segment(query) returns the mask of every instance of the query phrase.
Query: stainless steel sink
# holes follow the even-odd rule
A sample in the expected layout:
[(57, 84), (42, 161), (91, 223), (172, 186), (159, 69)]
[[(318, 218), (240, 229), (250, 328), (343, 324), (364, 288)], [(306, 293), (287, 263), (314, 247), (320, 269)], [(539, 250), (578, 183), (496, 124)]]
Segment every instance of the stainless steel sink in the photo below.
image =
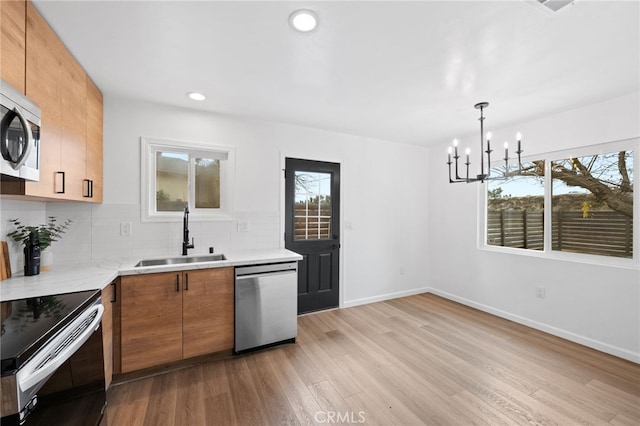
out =
[(208, 262), (221, 261), (226, 260), (225, 254), (209, 254), (211, 255), (190, 256), (151, 259), (142, 260), (135, 265), (135, 267), (159, 266), (162, 265), (174, 265), (196, 263)]

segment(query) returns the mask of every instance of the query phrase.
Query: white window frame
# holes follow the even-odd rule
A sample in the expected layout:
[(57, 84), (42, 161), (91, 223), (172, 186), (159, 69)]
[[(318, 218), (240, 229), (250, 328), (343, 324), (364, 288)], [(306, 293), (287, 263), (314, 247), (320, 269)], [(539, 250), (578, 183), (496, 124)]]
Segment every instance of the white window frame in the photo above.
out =
[[(638, 189), (640, 166), (640, 138), (633, 138), (623, 140), (533, 155), (521, 158), (523, 163), (532, 161), (545, 160), (544, 193), (544, 247), (543, 251), (518, 248), (487, 245), (487, 187), (486, 183), (478, 185), (478, 236), (477, 246), (480, 250), (575, 262), (632, 269), (640, 269), (640, 240), (638, 232), (640, 228), (640, 193)], [(552, 197), (551, 162), (562, 159), (573, 157), (578, 157), (615, 152), (622, 150), (633, 150), (633, 170), (634, 176), (633, 183), (634, 187), (633, 202), (633, 225), (634, 233), (632, 258), (621, 258), (609, 256), (565, 252), (552, 250), (552, 208)]]
[(156, 151), (184, 153), (192, 157), (216, 158), (220, 160), (220, 208), (196, 208), (194, 204), (195, 194), (195, 185), (192, 178), (195, 174), (195, 161), (189, 160), (189, 201), (190, 219), (197, 221), (208, 220), (214, 220), (229, 221), (233, 220), (233, 194), (235, 186), (235, 148), (227, 146), (216, 145), (199, 142), (175, 140), (152, 137), (140, 137), (141, 157), (141, 222), (177, 222), (183, 219), (183, 211), (177, 212), (156, 211)]

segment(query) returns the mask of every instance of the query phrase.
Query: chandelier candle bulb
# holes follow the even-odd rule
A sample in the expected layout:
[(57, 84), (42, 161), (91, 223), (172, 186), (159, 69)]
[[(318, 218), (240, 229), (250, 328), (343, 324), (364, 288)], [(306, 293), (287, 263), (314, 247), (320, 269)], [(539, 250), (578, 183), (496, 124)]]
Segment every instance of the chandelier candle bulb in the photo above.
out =
[(465, 161), (466, 169), (466, 179), (468, 182), (469, 178), (469, 173), (470, 159), (469, 161), (470, 148), (466, 148), (465, 152), (466, 156), (466, 163)]
[(506, 142), (504, 143), (505, 153), (504, 159), (505, 163), (505, 174), (508, 170), (508, 162), (509, 158), (508, 153), (508, 143)]
[(458, 154), (458, 140), (454, 138), (453, 143), (454, 151), (455, 167), (455, 179), (458, 180), (460, 179), (459, 174), (458, 163), (458, 159), (460, 158)]
[(521, 133), (518, 132), (516, 136), (518, 147), (517, 153), (518, 157), (518, 173), (522, 173), (521, 154), (523, 152), (521, 149)]
[(487, 150), (485, 151), (487, 155), (487, 172), (486, 176), (489, 177), (491, 173), (491, 155), (492, 151), (490, 146), (491, 132), (487, 132)]
[[(466, 179), (460, 178), (458, 174), (458, 160), (460, 157), (458, 154), (458, 139), (453, 139), (453, 148), (455, 163), (455, 178), (451, 179), (451, 163), (452, 165), (451, 154), (452, 150), (450, 148), (447, 163), (449, 167), (449, 179), (450, 183), (473, 182), (483, 182), (496, 179), (504, 179), (512, 174), (508, 170), (508, 164), (509, 156), (507, 143), (504, 144), (505, 152), (505, 172), (500, 176), (491, 176), (491, 155), (492, 151), (490, 143), (492, 137), (491, 132), (484, 133), (484, 119), (485, 121), (484, 110), (489, 107), (489, 102), (480, 102), (474, 105), (474, 108), (480, 110), (480, 116), (478, 120), (480, 121), (480, 146), (479, 153), (480, 157), (479, 166), (479, 173), (472, 178), (469, 178), (470, 152), (469, 148), (465, 148), (466, 158), (466, 169), (467, 174)], [(521, 159), (519, 155), (523, 152), (521, 148), (521, 134), (518, 132), (517, 137), (518, 171), (518, 175), (522, 173)], [(483, 145), (486, 137), (486, 149)]]

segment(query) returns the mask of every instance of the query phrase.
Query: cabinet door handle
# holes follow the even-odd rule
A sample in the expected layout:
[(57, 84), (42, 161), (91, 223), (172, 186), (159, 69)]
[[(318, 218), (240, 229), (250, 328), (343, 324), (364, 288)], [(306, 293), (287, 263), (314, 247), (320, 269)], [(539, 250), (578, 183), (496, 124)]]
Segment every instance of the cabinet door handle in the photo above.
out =
[(185, 273), (185, 291), (188, 291), (189, 282), (188, 277), (188, 273)]
[(84, 198), (93, 198), (93, 180), (89, 179), (83, 179), (83, 182), (87, 183), (86, 184), (86, 193), (84, 194), (83, 195)]
[(112, 298), (111, 303), (116, 303), (117, 299), (117, 287), (116, 282), (112, 282), (111, 285), (113, 290), (112, 293)]
[(176, 274), (176, 292), (179, 292), (179, 274)]
[(61, 178), (62, 190), (60, 191), (56, 191), (57, 194), (64, 194), (65, 192), (65, 172), (63, 171), (60, 171), (56, 172), (56, 174), (61, 176), (62, 180)]

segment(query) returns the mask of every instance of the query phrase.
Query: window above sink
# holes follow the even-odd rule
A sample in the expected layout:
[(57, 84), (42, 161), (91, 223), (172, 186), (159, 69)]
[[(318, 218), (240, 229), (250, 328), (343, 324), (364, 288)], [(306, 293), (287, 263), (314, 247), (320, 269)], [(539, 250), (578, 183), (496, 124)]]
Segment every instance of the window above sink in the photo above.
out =
[(197, 220), (232, 220), (231, 216), (234, 185), (235, 150), (229, 147), (203, 143), (141, 137), (141, 218), (143, 222), (175, 222), (181, 220), (185, 205), (188, 204), (192, 219)]

